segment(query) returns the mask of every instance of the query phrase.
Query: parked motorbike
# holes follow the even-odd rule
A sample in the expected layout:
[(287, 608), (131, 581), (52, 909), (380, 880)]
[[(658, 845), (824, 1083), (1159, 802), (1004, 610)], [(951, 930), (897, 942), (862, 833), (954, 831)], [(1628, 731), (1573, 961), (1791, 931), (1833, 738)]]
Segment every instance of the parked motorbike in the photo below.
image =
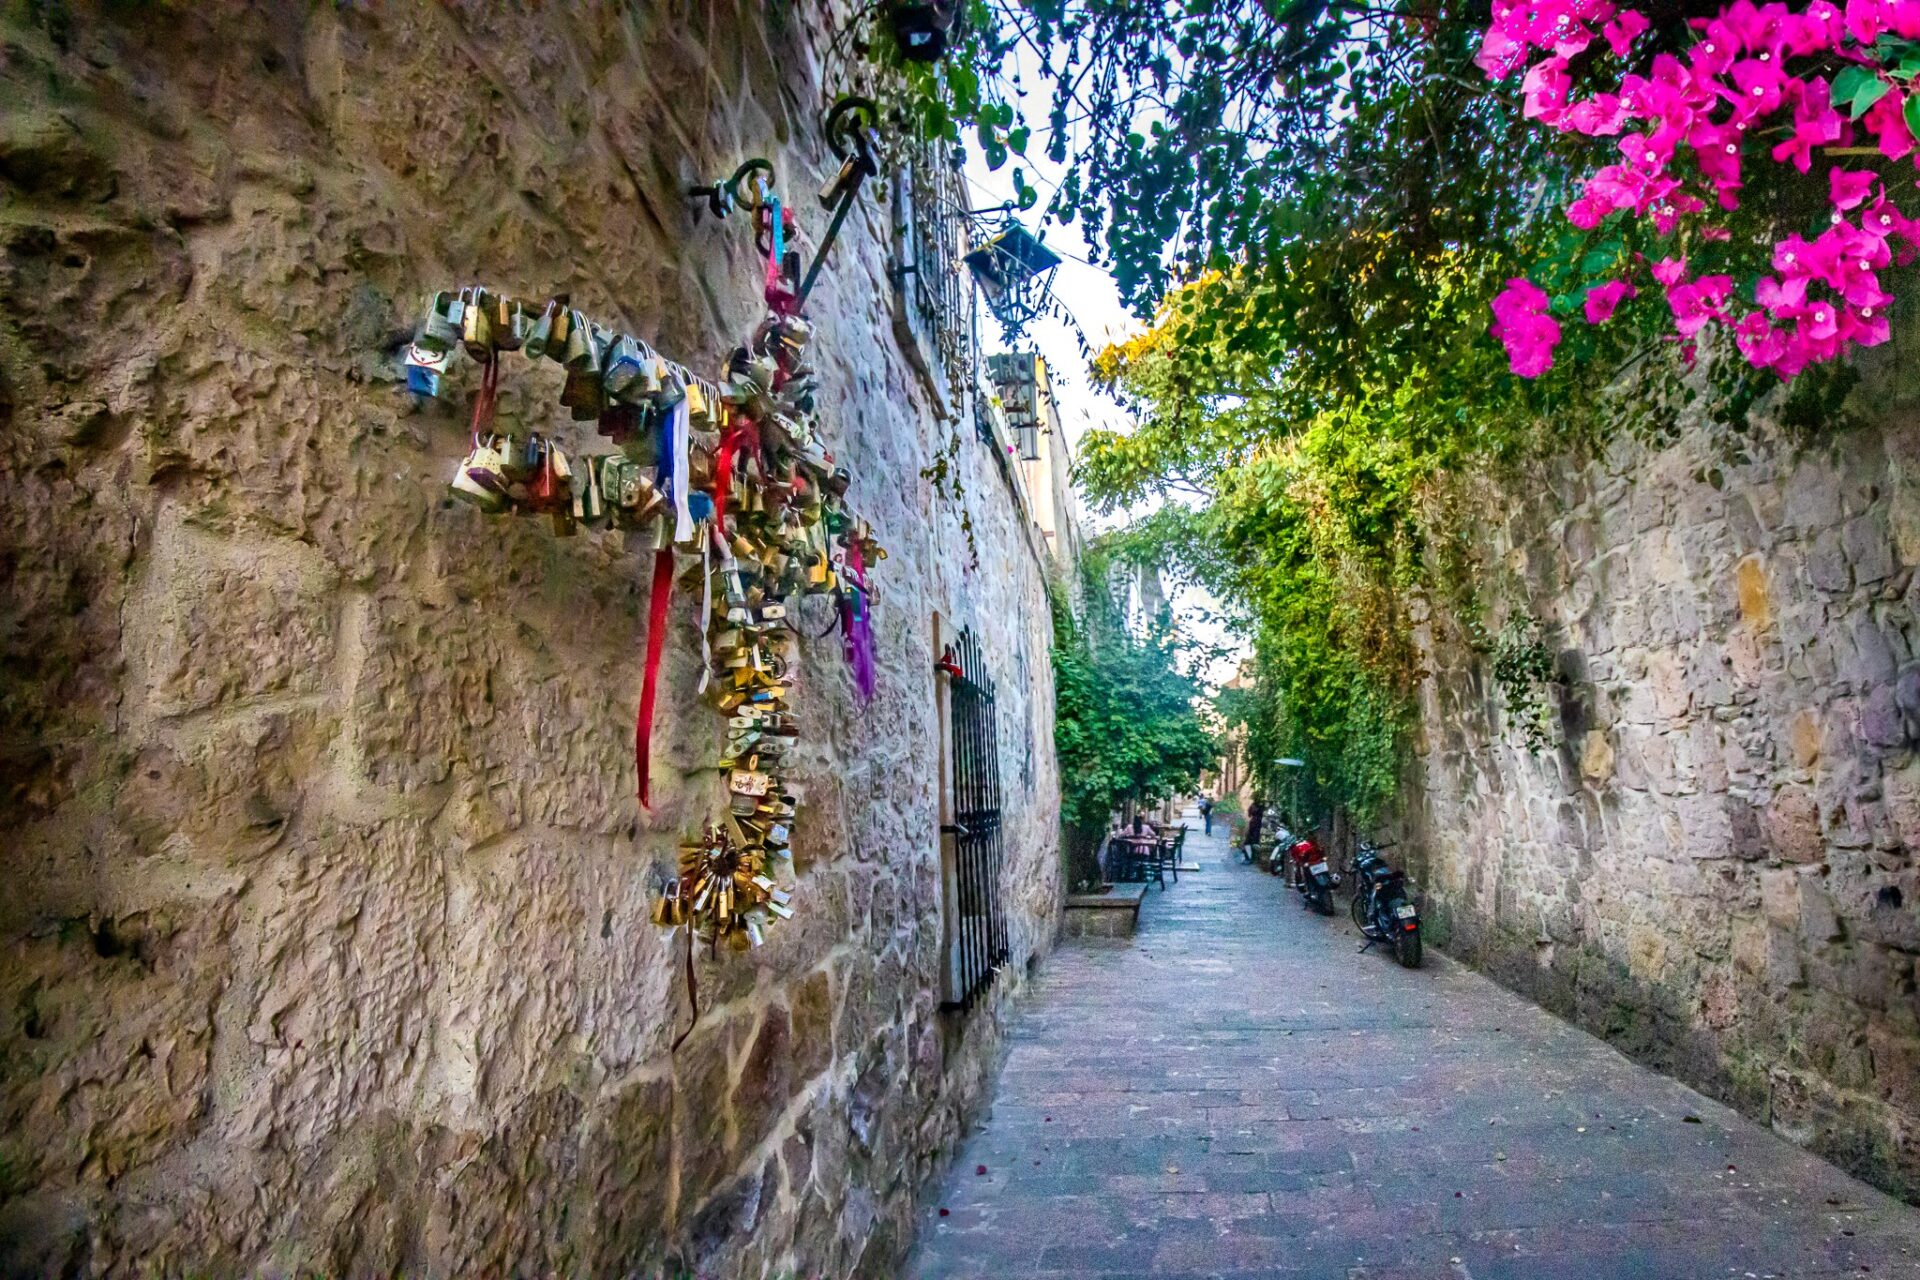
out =
[(1368, 946), (1378, 943), (1391, 947), (1398, 962), (1404, 967), (1417, 968), (1423, 962), (1419, 914), (1407, 891), (1404, 875), (1386, 862), (1375, 846), (1361, 842), (1352, 865), (1354, 881), (1351, 908), (1353, 922), (1369, 940)]
[(1284, 875), (1284, 851), (1293, 843), (1293, 835), (1284, 827), (1276, 824), (1270, 828), (1256, 861), (1264, 870), (1273, 875)]
[(1330, 867), (1318, 845), (1309, 837), (1292, 842), (1287, 851), (1287, 880), (1300, 894), (1305, 904), (1324, 915), (1333, 915), (1333, 892), (1340, 878)]

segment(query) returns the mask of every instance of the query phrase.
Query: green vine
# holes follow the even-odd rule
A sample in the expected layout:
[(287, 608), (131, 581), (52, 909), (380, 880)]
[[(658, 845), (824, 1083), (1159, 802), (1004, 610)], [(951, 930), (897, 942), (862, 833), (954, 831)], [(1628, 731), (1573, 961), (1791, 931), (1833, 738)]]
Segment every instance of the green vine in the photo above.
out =
[(958, 463), (962, 440), (956, 430), (944, 446), (936, 450), (929, 464), (921, 470), (920, 477), (931, 484), (936, 495), (953, 503), (959, 509), (961, 530), (967, 545), (970, 565), (977, 570), (980, 564), (975, 530), (970, 509), (964, 501), (966, 492)]
[(1529, 613), (1521, 612), (1511, 616), (1503, 627), (1493, 648), (1493, 674), (1503, 696), (1505, 722), (1518, 730), (1528, 751), (1535, 754), (1555, 746), (1553, 694), (1557, 686), (1553, 651), (1543, 642), (1541, 622)]

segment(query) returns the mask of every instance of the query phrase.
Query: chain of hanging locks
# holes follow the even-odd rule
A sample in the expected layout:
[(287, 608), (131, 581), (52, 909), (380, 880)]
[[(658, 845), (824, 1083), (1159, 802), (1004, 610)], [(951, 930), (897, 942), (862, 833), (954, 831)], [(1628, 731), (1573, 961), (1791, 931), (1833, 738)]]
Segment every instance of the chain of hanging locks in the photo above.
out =
[[(700, 937), (738, 949), (761, 945), (773, 920), (791, 918), (791, 830), (802, 787), (784, 775), (799, 732), (787, 700), (795, 673), (795, 638), (783, 601), (808, 593), (834, 596), (855, 685), (864, 698), (874, 692), (867, 568), (886, 555), (867, 524), (844, 506), (849, 480), (812, 429), (817, 378), (804, 358), (811, 326), (786, 306), (769, 270), (769, 313), (746, 346), (735, 349), (718, 384), (697, 376), (629, 335), (602, 327), (559, 299), (534, 305), (482, 287), (435, 294), (405, 362), (411, 390), (437, 397), (443, 374), (464, 355), (481, 366), (471, 450), (455, 469), (450, 492), (486, 512), (548, 518), (562, 537), (585, 527), (651, 532), (655, 554), (645, 679), (635, 736), (641, 803), (648, 803), (648, 750), (653, 703), (676, 546), (700, 555), (683, 585), (702, 599), (699, 622), (706, 659), (699, 690), (726, 719), (727, 812), (681, 848), (678, 877), (665, 881), (652, 914), (660, 926), (690, 925)], [(514, 352), (555, 361), (566, 371), (560, 402), (576, 421), (594, 421), (612, 449), (570, 456), (545, 433), (516, 433), (493, 419), (501, 356)]]

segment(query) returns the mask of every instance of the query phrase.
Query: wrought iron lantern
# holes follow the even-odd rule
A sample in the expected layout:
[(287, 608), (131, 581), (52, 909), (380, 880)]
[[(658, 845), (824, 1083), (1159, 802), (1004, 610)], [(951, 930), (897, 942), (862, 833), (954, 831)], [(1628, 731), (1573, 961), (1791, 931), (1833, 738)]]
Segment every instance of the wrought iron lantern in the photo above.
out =
[(1050, 295), (1052, 279), (1062, 260), (1016, 220), (1009, 216), (1000, 228), (976, 243), (963, 259), (986, 300), (988, 308), (1001, 323), (1010, 341), (1044, 310)]
[(1004, 414), (1013, 434), (1016, 455), (1023, 461), (1036, 461), (1040, 458), (1038, 390), (1038, 355), (1034, 352), (993, 354), (988, 360), (989, 376), (995, 387)]
[(955, 36), (960, 7), (956, 0), (901, 0), (891, 6), (889, 16), (890, 24), (902, 55), (907, 61), (929, 63), (938, 61), (949, 49)]

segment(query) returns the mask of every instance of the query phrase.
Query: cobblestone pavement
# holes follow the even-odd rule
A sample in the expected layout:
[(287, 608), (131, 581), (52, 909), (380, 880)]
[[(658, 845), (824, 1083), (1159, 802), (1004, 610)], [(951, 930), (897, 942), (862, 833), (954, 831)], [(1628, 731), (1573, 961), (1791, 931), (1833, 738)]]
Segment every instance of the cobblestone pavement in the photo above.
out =
[(990, 1120), (974, 1135), (923, 1221), (910, 1277), (952, 1278), (1299, 1277), (1314, 1280), (1686, 1280), (1734, 1277), (1920, 1277), (1920, 1215), (1678, 1083), (1635, 1065), (1599, 1041), (1431, 951), (1423, 970), (1404, 970), (1378, 951), (1357, 954), (1359, 938), (1346, 916), (1312, 917), (1279, 881), (1231, 859), (1223, 841), (1200, 839), (1193, 816), (1188, 849), (1204, 868), (1149, 894), (1139, 934), (1129, 942), (1069, 941), (1047, 961), (1017, 1023)]

